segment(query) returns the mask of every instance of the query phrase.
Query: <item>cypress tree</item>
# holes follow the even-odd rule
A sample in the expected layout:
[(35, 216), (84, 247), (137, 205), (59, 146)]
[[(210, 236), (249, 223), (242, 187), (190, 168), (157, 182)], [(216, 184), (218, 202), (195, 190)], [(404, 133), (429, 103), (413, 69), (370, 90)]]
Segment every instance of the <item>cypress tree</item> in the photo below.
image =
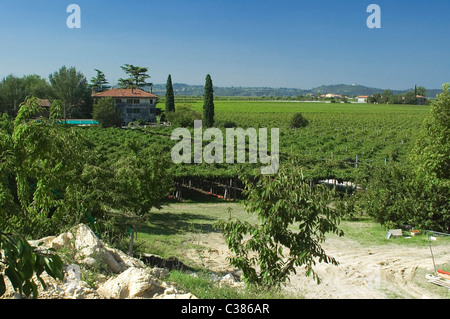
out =
[(166, 98), (165, 103), (165, 111), (168, 112), (174, 112), (175, 110), (175, 105), (173, 87), (172, 82), (171, 75), (169, 74), (166, 85), (166, 89), (165, 98)]
[(211, 78), (209, 74), (206, 77), (205, 87), (204, 94), (203, 117), (203, 121), (205, 126), (208, 127), (212, 127), (214, 124), (214, 105), (213, 86)]
[(417, 105), (417, 96), (418, 94), (417, 85), (415, 85), (414, 98), (415, 105)]

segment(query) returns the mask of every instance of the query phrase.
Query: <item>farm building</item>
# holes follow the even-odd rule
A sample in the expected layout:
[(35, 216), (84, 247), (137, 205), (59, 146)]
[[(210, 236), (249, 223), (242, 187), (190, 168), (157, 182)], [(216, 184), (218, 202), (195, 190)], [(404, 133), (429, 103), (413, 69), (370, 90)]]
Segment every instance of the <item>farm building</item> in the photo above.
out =
[(331, 93), (329, 93), (324, 96), (327, 98), (341, 98), (342, 96), (337, 94)]
[(368, 103), (368, 100), (369, 96), (360, 96), (356, 97), (358, 98), (358, 103)]
[(111, 89), (109, 90), (93, 94), (94, 100), (106, 97), (110, 97), (113, 99), (115, 107), (121, 111), (123, 120), (125, 125), (135, 120), (140, 119), (150, 122), (156, 122), (156, 105), (158, 96), (140, 89)]
[(425, 105), (425, 103), (426, 97), (420, 95), (416, 95), (417, 105)]

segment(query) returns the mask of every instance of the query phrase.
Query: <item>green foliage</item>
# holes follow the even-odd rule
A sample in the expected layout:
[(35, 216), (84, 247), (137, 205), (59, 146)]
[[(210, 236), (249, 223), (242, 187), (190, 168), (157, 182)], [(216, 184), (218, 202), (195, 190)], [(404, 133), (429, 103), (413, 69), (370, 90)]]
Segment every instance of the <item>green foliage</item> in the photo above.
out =
[(444, 84), (442, 93), (431, 106), (430, 114), (425, 120), (408, 159), (402, 166), (397, 165), (384, 169), (377, 170), (372, 178), (368, 188), (366, 206), (368, 213), (377, 221), (383, 224), (393, 224), (397, 225), (408, 224), (418, 228), (446, 232), (450, 232), (450, 204), (448, 200), (450, 192), (450, 103), (449, 84)]
[(162, 145), (138, 129), (124, 130), (117, 128), (88, 127), (90, 128), (79, 128), (82, 135), (93, 142), (82, 173), (82, 186), (78, 194), (70, 197), (80, 208), (85, 214), (84, 218), (89, 226), (105, 241), (116, 244), (120, 242), (127, 235), (130, 228), (137, 228), (146, 220), (151, 209), (160, 207), (163, 199), (169, 194), (172, 183), (172, 177), (170, 173), (170, 152)]
[(301, 113), (295, 113), (292, 118), (290, 122), (291, 129), (292, 128), (298, 128), (307, 126), (309, 122), (308, 121), (306, 118), (305, 119)]
[(94, 76), (91, 80), (91, 82), (90, 87), (97, 93), (105, 91), (110, 89), (112, 87), (108, 85), (109, 83), (106, 79), (106, 78), (103, 72), (97, 69), (94, 70), (98, 73), (97, 74), (95, 78)]
[(424, 121), (423, 127), (419, 135), (411, 155), (411, 161), (415, 163), (417, 170), (426, 174), (434, 176), (439, 179), (448, 181), (450, 178), (450, 91), (450, 84), (444, 84), (442, 93), (438, 97), (430, 106), (431, 110), (429, 115)]
[(184, 105), (182, 105), (177, 107), (177, 111), (175, 112), (167, 112), (166, 115), (166, 120), (172, 123), (172, 125), (179, 127), (193, 127), (194, 125), (194, 120), (198, 120), (201, 119), (201, 114), (195, 111), (189, 107)]
[(227, 221), (220, 221), (215, 225), (223, 232), (228, 246), (235, 256), (230, 258), (230, 263), (242, 270), (246, 282), (259, 285), (276, 286), (285, 282), (290, 274), (296, 272), (295, 266), (304, 266), (307, 276), (311, 275), (319, 282), (321, 281), (313, 269), (316, 261), (337, 264), (336, 260), (328, 256), (320, 245), (325, 239), (325, 234), (329, 232), (344, 235), (338, 228), (339, 215), (327, 206), (331, 200), (331, 193), (320, 185), (311, 186), (309, 182), (303, 175), (302, 171), (293, 161), (281, 168), (275, 176), (257, 176), (256, 181), (248, 176), (240, 176), (245, 186), (246, 200), (246, 210), (257, 215), (259, 223), (255, 224), (231, 219)]
[(3, 158), (0, 168), (0, 228), (9, 231), (14, 231), (28, 235), (41, 236), (67, 224), (76, 214), (75, 207), (67, 203), (63, 198), (65, 194), (70, 194), (75, 191), (84, 163), (83, 139), (73, 128), (69, 128), (54, 121), (42, 118), (37, 121), (31, 119), (35, 114), (42, 111), (37, 98), (30, 98), (23, 103), (14, 122), (4, 117), (0, 132), (1, 140), (0, 147)]
[(396, 165), (392, 165), (388, 168), (380, 168), (374, 172), (367, 187), (367, 192), (363, 195), (362, 204), (363, 209), (376, 221), (383, 225), (393, 227), (399, 227), (403, 225), (410, 225), (418, 229), (427, 229), (445, 232), (450, 232), (450, 205), (448, 198), (450, 191), (448, 184), (442, 182), (432, 176), (414, 172), (414, 167)]
[(165, 102), (165, 112), (175, 112), (175, 103), (173, 87), (172, 82), (171, 75), (169, 74), (166, 85)]
[(415, 196), (413, 196), (417, 219), (430, 229), (450, 232), (450, 203), (448, 200), (450, 193), (450, 84), (443, 84), (442, 92), (431, 105), (431, 110), (429, 115), (425, 120), (421, 131), (416, 142), (416, 144), (411, 153), (410, 160), (414, 165)]
[(408, 212), (409, 200), (408, 196), (405, 192), (407, 187), (406, 185), (411, 182), (411, 175), (399, 165), (391, 165), (388, 169), (380, 168), (374, 172), (367, 187), (367, 191), (363, 198), (363, 206), (368, 215), (372, 217), (376, 221), (383, 225), (394, 225), (398, 227), (404, 224), (409, 224)]
[(64, 117), (75, 118), (90, 118), (91, 116), (93, 102), (89, 85), (85, 77), (82, 73), (77, 71), (75, 67), (68, 68), (64, 65), (59, 71), (55, 72), (49, 76), (50, 83), (56, 97), (64, 102)]
[(20, 237), (10, 235), (0, 232), (0, 270), (4, 267), (3, 275), (0, 271), (0, 296), (4, 295), (6, 288), (4, 278), (8, 278), (13, 286), (14, 290), (22, 296), (28, 296), (33, 295), (33, 298), (38, 298), (37, 285), (33, 278), (33, 274), (45, 290), (46, 284), (40, 276), (45, 270), (52, 278), (63, 280), (63, 264), (59, 256), (50, 252), (35, 251), (26, 240)]
[(93, 119), (99, 122), (102, 127), (120, 127), (122, 123), (122, 115), (120, 111), (116, 109), (113, 99), (110, 97), (105, 98), (101, 98), (94, 104), (93, 111)]
[(146, 80), (151, 77), (147, 73), (149, 68), (136, 66), (128, 64), (124, 64), (126, 65), (121, 66), (122, 70), (130, 77), (123, 79), (121, 78), (118, 80), (121, 87), (131, 89), (140, 88), (140, 89), (148, 85), (152, 86), (152, 83), (147, 83)]
[(204, 94), (203, 115), (203, 125), (206, 127), (210, 127), (214, 126), (214, 93), (212, 80), (210, 75), (208, 74), (206, 77)]
[(24, 102), (27, 96), (34, 96), (43, 99), (49, 99), (53, 98), (53, 94), (52, 89), (46, 80), (37, 75), (30, 75), (19, 78), (13, 75), (9, 75), (0, 82), (0, 111), (7, 112), (11, 115), (16, 115), (19, 108), (20, 104)]

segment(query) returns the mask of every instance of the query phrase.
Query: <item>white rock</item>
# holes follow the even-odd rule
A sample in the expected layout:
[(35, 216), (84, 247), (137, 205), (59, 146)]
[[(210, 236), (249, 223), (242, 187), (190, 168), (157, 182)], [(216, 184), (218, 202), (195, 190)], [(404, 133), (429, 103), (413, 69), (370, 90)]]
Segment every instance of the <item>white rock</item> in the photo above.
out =
[(159, 281), (151, 277), (151, 276), (145, 269), (141, 268), (131, 267), (117, 276), (111, 278), (103, 284), (97, 289), (97, 293), (102, 297), (108, 299), (144, 298), (150, 298), (161, 290)]

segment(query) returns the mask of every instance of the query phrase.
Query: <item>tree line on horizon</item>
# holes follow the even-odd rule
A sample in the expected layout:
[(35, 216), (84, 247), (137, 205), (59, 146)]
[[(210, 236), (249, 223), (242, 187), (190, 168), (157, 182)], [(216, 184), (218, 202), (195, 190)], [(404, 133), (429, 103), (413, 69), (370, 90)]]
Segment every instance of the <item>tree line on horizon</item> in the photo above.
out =
[[(18, 113), (19, 107), (25, 101), (27, 97), (37, 97), (37, 98), (51, 101), (58, 100), (63, 102), (66, 113), (65, 117), (70, 118), (91, 118), (94, 104), (92, 93), (97, 93), (111, 88), (103, 72), (95, 68), (97, 75), (88, 82), (87, 78), (79, 71), (74, 67), (69, 67), (63, 66), (57, 71), (49, 75), (48, 80), (38, 75), (33, 74), (20, 77), (11, 74), (3, 78), (0, 84), (0, 113), (7, 113), (11, 116), (15, 117)], [(138, 88), (152, 85), (152, 83), (147, 83), (145, 80), (150, 77), (147, 73), (148, 68), (134, 66), (129, 64), (126, 64), (120, 67), (129, 77), (119, 79), (119, 85), (123, 88)]]
[[(6, 113), (12, 117), (16, 117), (20, 105), (29, 97), (36, 97), (40, 99), (52, 101), (62, 101), (64, 108), (64, 118), (90, 118), (103, 113), (111, 123), (110, 116), (117, 117), (118, 113), (111, 109), (112, 101), (100, 106), (96, 111), (92, 94), (108, 90), (112, 88), (105, 75), (101, 70), (95, 68), (96, 74), (89, 82), (83, 74), (74, 67), (63, 66), (57, 71), (49, 75), (48, 80), (38, 75), (33, 74), (20, 77), (11, 74), (3, 78), (0, 84), (0, 113)], [(126, 64), (121, 67), (128, 77), (118, 79), (120, 88), (143, 89), (150, 88), (151, 93), (153, 84), (146, 81), (152, 76), (147, 74), (149, 68)], [(174, 92), (172, 84), (171, 75), (169, 74), (166, 85), (165, 102), (165, 115), (172, 116), (173, 121), (179, 121), (183, 114), (188, 113), (189, 118), (193, 116), (198, 118), (198, 114), (193, 114), (194, 110), (187, 110), (186, 106), (180, 107), (179, 114), (175, 116), (175, 109)], [(208, 73), (204, 90), (205, 103), (203, 119), (209, 127), (214, 123), (213, 87), (211, 78)], [(118, 124), (117, 120), (111, 121)]]

